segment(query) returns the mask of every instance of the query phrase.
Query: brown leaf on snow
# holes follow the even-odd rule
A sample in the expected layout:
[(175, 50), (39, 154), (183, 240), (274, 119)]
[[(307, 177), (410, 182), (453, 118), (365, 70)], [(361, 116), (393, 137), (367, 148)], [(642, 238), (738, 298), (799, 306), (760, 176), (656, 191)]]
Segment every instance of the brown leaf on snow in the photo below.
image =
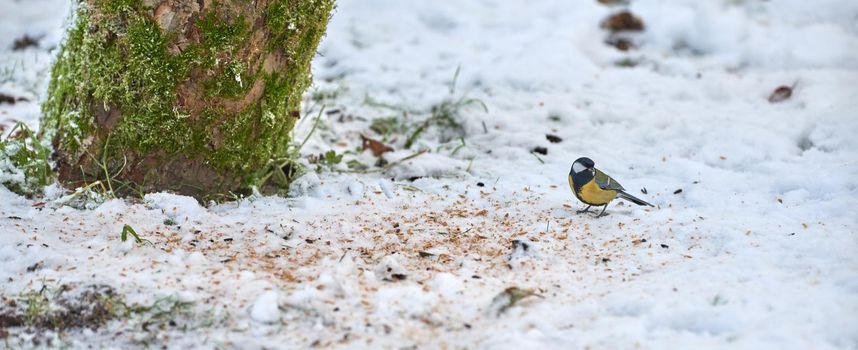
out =
[(614, 47), (621, 51), (628, 51), (636, 48), (636, 46), (632, 40), (628, 38), (612, 36), (605, 40), (606, 44)]
[(644, 23), (640, 18), (628, 11), (626, 10), (611, 15), (601, 22), (601, 28), (609, 30), (613, 32), (626, 31), (640, 31), (644, 30)]
[(394, 149), (376, 140), (369, 138), (365, 136), (361, 135), (362, 143), (362, 147), (364, 150), (369, 149), (371, 150), (374, 156), (378, 157), (387, 152), (393, 151)]
[(30, 136), (30, 132), (29, 131), (25, 129), (21, 129), (16, 131), (7, 137), (10, 139), (14, 140), (18, 140), (26, 138)]
[(38, 47), (41, 37), (34, 37), (26, 34), (21, 37), (14, 40), (12, 48), (13, 51), (17, 51), (26, 49), (32, 47)]
[(775, 103), (784, 101), (790, 98), (793, 92), (793, 88), (789, 86), (780, 86), (774, 90), (768, 98), (769, 103)]
[(615, 5), (624, 5), (628, 4), (628, 0), (598, 0), (596, 1), (604, 5), (610, 5), (608, 6)]
[(0, 103), (14, 104), (17, 102), (25, 102), (30, 101), (26, 98), (22, 97), (15, 97), (4, 93), (0, 93)]

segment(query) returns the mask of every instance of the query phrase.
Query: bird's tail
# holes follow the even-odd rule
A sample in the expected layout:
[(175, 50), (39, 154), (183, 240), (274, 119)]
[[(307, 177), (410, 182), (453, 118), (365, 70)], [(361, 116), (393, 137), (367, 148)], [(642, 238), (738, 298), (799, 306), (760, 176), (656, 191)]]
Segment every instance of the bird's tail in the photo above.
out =
[(618, 191), (618, 197), (629, 201), (642, 206), (647, 205), (653, 207), (655, 206), (645, 201), (635, 197), (623, 191)]

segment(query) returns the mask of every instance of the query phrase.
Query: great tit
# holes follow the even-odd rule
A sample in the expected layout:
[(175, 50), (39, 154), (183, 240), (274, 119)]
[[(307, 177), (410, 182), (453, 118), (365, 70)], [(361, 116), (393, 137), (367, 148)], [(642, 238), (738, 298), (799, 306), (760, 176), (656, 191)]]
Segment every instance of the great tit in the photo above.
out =
[(591, 206), (605, 206), (597, 217), (606, 216), (605, 211), (609, 203), (618, 197), (642, 206), (644, 205), (653, 206), (653, 205), (629, 194), (625, 190), (617, 181), (594, 167), (595, 165), (594, 161), (586, 157), (581, 157), (574, 162), (571, 168), (568, 178), (569, 184), (575, 195), (580, 201), (588, 205), (584, 210), (579, 210), (578, 213), (584, 213), (588, 212)]

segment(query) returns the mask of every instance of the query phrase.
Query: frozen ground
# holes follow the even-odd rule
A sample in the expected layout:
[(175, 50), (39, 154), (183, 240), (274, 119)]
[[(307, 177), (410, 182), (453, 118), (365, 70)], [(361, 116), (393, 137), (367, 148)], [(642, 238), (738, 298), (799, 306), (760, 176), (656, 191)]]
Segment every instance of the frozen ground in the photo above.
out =
[[(174, 323), (150, 328), (133, 318), (113, 321), (99, 331), (78, 330), (56, 335), (13, 330), (0, 347), (33, 346), (32, 339), (55, 339), (51, 344), (95, 348), (165, 345), (169, 348), (463, 348), (494, 349), (655, 348), (856, 349), (858, 344), (858, 68), (858, 1), (800, 1), (635, 1), (628, 7), (645, 21), (646, 30), (631, 37), (639, 48), (625, 53), (603, 43), (608, 34), (598, 23), (615, 9), (590, 1), (452, 1), (342, 0), (315, 62), (317, 103), (307, 99), (308, 114), (327, 104), (320, 125), (303, 151), (307, 156), (333, 150), (345, 155), (341, 163), (301, 177), (289, 198), (255, 198), (203, 208), (190, 198), (161, 193), (138, 200), (110, 200), (89, 211), (38, 203), (0, 189), (0, 291), (7, 298), (46, 286), (104, 284), (142, 306), (167, 298), (191, 305)], [(61, 40), (66, 0), (0, 0), (0, 92), (30, 100), (0, 105), (0, 123), (10, 126), (14, 119), (36, 126), (52, 48)], [(658, 206), (652, 210), (615, 203), (604, 219), (574, 214), (580, 207), (565, 182), (572, 160), (585, 154), (629, 189)], [(385, 117), (409, 125), (426, 118), (433, 104), (465, 96), (485, 102), (488, 113), (475, 104), (460, 109), (463, 132), (432, 128), (404, 150), (409, 131), (383, 136), (369, 129), (374, 119)], [(384, 156), (391, 161), (430, 150), (379, 173), (349, 173), (345, 162), (375, 163), (370, 151), (358, 153), (362, 134), (385, 142), (396, 150)], [(538, 292), (498, 314), (496, 296), (512, 285)], [(24, 34), (43, 36), (37, 48), (11, 52), (12, 41)], [(796, 84), (791, 99), (771, 104), (766, 98), (778, 86)], [(125, 223), (153, 244), (119, 241)], [(309, 133), (314, 120), (308, 115), (296, 132), (298, 140)], [(461, 67), (454, 92), (450, 88), (456, 67)], [(546, 133), (561, 137), (559, 144), (547, 141)], [(547, 156), (530, 153), (536, 147), (545, 147)]]

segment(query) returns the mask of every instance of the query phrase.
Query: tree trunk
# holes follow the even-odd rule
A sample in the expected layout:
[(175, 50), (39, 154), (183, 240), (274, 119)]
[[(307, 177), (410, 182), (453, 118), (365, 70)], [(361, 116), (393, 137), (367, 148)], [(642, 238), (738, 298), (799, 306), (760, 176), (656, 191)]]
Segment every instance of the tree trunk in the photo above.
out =
[(260, 183), (272, 160), (285, 156), (293, 127), (298, 118), (302, 94), (311, 82), (310, 63), (327, 24), (334, 0), (79, 0), (75, 20), (54, 64), (47, 98), (44, 103), (40, 134), (54, 145), (57, 175), (61, 183), (77, 186), (99, 180), (108, 180), (117, 193), (170, 191), (199, 198), (245, 190)]

